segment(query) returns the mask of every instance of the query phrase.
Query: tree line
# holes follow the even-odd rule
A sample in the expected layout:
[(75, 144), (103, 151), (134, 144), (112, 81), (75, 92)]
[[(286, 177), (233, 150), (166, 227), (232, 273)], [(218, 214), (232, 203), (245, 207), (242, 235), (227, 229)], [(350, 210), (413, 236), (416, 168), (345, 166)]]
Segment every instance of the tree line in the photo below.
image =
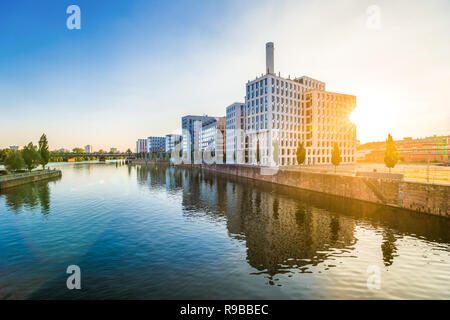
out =
[[(395, 167), (395, 166), (399, 160), (399, 155), (393, 139), (390, 133), (387, 137), (386, 144), (384, 160), (386, 167), (389, 168), (389, 172), (391, 172), (391, 169)], [(336, 168), (342, 161), (341, 157), (341, 153), (339, 149), (338, 143), (334, 143), (332, 152), (331, 157), (331, 161), (335, 168), (336, 173)], [(306, 159), (306, 149), (303, 143), (301, 141), (297, 148), (296, 153), (297, 163), (300, 165), (304, 163)], [(259, 141), (258, 139), (257, 146), (257, 161), (259, 164), (260, 158)], [(279, 153), (276, 148), (274, 151), (274, 159), (278, 159), (278, 157), (275, 157), (275, 152)]]
[(2, 161), (9, 172), (14, 172), (22, 170), (24, 168), (30, 172), (41, 164), (43, 171), (50, 160), (50, 153), (48, 149), (48, 141), (46, 135), (42, 134), (36, 147), (32, 142), (28, 143), (21, 151), (8, 149), (9, 150), (1, 150), (0, 155)]

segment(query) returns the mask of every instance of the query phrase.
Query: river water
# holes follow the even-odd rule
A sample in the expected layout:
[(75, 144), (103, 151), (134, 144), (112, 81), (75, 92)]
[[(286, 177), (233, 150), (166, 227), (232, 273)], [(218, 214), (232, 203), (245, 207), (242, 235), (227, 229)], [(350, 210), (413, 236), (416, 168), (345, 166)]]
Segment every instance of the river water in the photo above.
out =
[[(266, 184), (183, 169), (131, 166), (111, 162), (106, 164), (84, 163), (59, 165), (63, 172), (62, 178), (6, 190), (0, 193), (0, 299), (286, 299), (450, 299), (450, 222), (442, 218), (430, 216)], [(81, 290), (67, 290), (68, 265), (78, 265), (81, 270)]]

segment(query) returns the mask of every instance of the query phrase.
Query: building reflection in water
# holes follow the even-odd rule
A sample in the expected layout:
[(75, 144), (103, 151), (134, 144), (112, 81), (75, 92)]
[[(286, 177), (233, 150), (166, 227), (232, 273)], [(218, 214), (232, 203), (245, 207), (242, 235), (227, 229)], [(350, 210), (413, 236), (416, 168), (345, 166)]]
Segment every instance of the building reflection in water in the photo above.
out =
[(431, 241), (450, 241), (448, 230), (449, 224), (435, 217), (420, 215), (398, 209), (296, 189), (234, 177), (202, 172), (196, 168), (190, 169), (155, 167), (137, 167), (138, 182), (151, 188), (164, 188), (169, 192), (181, 192), (183, 212), (189, 219), (206, 215), (210, 218), (221, 222), (225, 221), (230, 237), (246, 242), (248, 263), (260, 273), (267, 273), (271, 279), (276, 274), (294, 271), (309, 272), (308, 268), (325, 261), (336, 251), (351, 253), (357, 241), (355, 237), (355, 227), (358, 222), (369, 223), (374, 229), (383, 229), (381, 249), (384, 265), (389, 266), (393, 264), (397, 255), (396, 243), (397, 239), (409, 234), (422, 237)]
[(326, 260), (330, 252), (329, 248), (340, 249), (347, 249), (355, 243), (353, 220), (339, 215), (330, 213), (279, 193), (259, 187), (252, 186), (247, 183), (235, 183), (228, 181), (222, 177), (202, 173), (198, 171), (188, 171), (190, 181), (187, 188), (183, 188), (183, 207), (188, 215), (201, 212), (212, 212), (225, 217), (229, 234), (236, 239), (245, 240), (247, 251), (247, 262), (260, 273), (265, 273), (269, 275), (270, 281), (275, 274), (290, 272), (294, 269), (304, 272), (308, 272), (307, 265), (316, 265)]
[(19, 214), (23, 208), (32, 209), (40, 208), (42, 214), (46, 215), (50, 213), (50, 199), (51, 193), (49, 184), (54, 183), (60, 179), (60, 177), (54, 179), (28, 184), (22, 185), (17, 187), (6, 189), (0, 192), (0, 196), (5, 198), (6, 205), (10, 208), (17, 214)]

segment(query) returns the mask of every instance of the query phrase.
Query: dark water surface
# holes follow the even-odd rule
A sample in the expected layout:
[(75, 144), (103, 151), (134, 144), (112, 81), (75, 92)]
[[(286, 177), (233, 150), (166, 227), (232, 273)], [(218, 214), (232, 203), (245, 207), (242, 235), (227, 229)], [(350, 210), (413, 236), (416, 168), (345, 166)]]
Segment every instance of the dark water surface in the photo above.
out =
[[(0, 193), (0, 299), (100, 298), (131, 299), (185, 299), (209, 298), (226, 299), (310, 299), (409, 298), (413, 299), (450, 298), (450, 224), (448, 220), (359, 202), (337, 199), (323, 195), (189, 170), (90, 163), (61, 165), (64, 174), (61, 179), (23, 186)], [(66, 286), (66, 267), (74, 264), (81, 267), (82, 290), (68, 290)]]

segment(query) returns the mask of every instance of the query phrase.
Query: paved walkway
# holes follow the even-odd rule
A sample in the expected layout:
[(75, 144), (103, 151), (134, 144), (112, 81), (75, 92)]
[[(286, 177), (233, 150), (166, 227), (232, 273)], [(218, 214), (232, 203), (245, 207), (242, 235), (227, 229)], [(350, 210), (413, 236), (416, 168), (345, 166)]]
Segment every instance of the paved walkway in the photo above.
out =
[[(440, 166), (430, 164), (428, 167), (426, 164), (397, 164), (391, 171), (393, 173), (399, 173), (404, 175), (405, 181), (412, 181), (426, 183), (450, 185), (450, 167)], [(383, 164), (377, 163), (360, 163), (353, 165), (341, 165), (337, 167), (336, 172), (345, 175), (354, 175), (357, 171), (370, 172), (376, 171), (386, 173), (390, 170)], [(330, 165), (324, 165), (320, 166), (316, 165), (317, 166), (302, 166), (301, 170), (305, 170), (315, 172), (334, 173), (334, 166)], [(298, 166), (291, 166), (288, 168), (298, 169)]]

